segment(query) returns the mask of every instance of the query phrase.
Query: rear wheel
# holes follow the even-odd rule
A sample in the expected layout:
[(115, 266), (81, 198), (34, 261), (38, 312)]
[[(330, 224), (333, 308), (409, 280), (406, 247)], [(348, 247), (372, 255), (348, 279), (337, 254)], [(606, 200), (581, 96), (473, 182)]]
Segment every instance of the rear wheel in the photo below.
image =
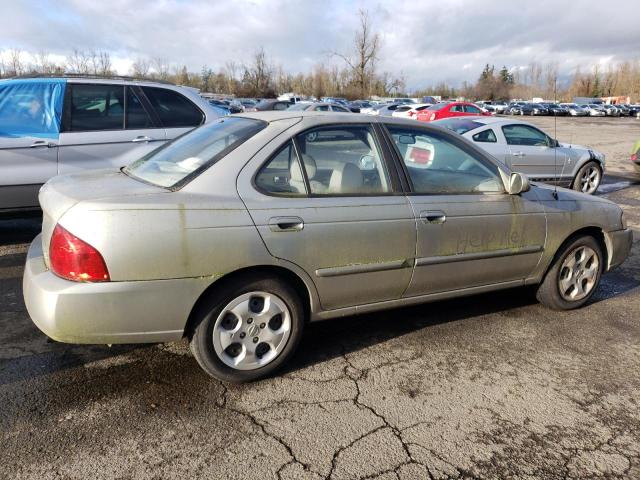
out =
[(277, 279), (269, 277), (253, 278), (245, 277), (224, 285), (207, 300), (197, 312), (196, 324), (191, 337), (190, 346), (193, 354), (201, 367), (210, 375), (221, 380), (236, 383), (256, 380), (270, 375), (287, 361), (295, 351), (302, 334), (304, 323), (304, 310), (299, 296), (294, 289)]
[(575, 238), (564, 245), (556, 256), (552, 265), (538, 289), (536, 295), (539, 302), (548, 307), (557, 310), (566, 310), (578, 308), (585, 304), (591, 297), (599, 284), (604, 265), (603, 253), (598, 243), (593, 237), (585, 235)]
[(590, 161), (581, 167), (576, 176), (573, 183), (573, 189), (588, 194), (593, 194), (597, 191), (602, 179), (602, 171), (600, 167), (596, 162)]

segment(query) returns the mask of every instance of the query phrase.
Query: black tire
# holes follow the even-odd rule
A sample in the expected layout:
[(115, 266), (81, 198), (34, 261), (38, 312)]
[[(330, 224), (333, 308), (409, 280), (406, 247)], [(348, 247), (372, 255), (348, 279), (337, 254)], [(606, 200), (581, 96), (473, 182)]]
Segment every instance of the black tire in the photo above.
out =
[[(604, 266), (605, 261), (601, 247), (594, 237), (587, 235), (582, 235), (571, 238), (565, 242), (558, 251), (551, 266), (537, 290), (536, 295), (537, 300), (542, 304), (547, 307), (554, 310), (569, 310), (578, 308), (587, 303), (597, 289), (600, 281)], [(585, 246), (593, 250), (598, 258), (598, 266), (597, 275), (593, 286), (587, 295), (579, 300), (571, 301), (567, 301), (562, 295), (560, 291), (560, 280), (561, 268), (566, 258), (581, 246)]]
[[(195, 313), (194, 327), (190, 333), (190, 348), (197, 362), (206, 373), (213, 377), (226, 382), (237, 383), (254, 381), (271, 375), (290, 359), (297, 348), (303, 333), (305, 321), (305, 315), (303, 305), (299, 295), (292, 287), (275, 277), (269, 276), (253, 276), (247, 275), (233, 280), (223, 285), (217, 289), (203, 302)], [(279, 354), (266, 365), (252, 370), (240, 370), (229, 366), (223, 362), (216, 352), (213, 345), (213, 330), (216, 320), (226, 305), (239, 296), (253, 291), (262, 291), (276, 295), (285, 303), (291, 314), (291, 329), (288, 340)]]
[(582, 192), (582, 187), (580, 180), (584, 174), (587, 169), (594, 168), (598, 169), (598, 178), (597, 185), (593, 191), (589, 192), (583, 192), (584, 193), (595, 194), (600, 186), (602, 182), (603, 176), (603, 172), (601, 166), (595, 161), (589, 161), (584, 164), (577, 172), (572, 183), (572, 189)]

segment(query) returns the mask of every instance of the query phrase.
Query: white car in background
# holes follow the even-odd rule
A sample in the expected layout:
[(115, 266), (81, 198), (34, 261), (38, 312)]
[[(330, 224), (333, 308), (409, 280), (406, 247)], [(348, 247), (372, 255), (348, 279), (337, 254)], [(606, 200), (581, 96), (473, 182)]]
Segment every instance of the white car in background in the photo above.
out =
[(402, 105), (396, 108), (392, 113), (392, 117), (406, 118), (410, 118), (415, 119), (418, 112), (428, 108), (434, 104), (426, 103), (424, 104), (410, 104)]
[(370, 109), (364, 109), (359, 113), (364, 113), (369, 115), (378, 116), (392, 116), (393, 112), (398, 108), (403, 106), (406, 104), (396, 103), (391, 104), (388, 103), (384, 104), (380, 104), (375, 106)]

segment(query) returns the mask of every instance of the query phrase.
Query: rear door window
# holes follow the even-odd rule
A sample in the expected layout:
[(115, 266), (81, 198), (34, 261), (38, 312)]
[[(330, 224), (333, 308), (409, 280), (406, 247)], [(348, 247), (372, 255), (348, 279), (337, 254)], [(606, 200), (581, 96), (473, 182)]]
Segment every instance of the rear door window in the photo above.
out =
[(153, 123), (142, 103), (139, 98), (131, 87), (127, 87), (126, 108), (126, 129), (137, 129), (154, 128)]
[(24, 137), (58, 138), (62, 115), (62, 106), (65, 87), (65, 81), (52, 79), (42, 80), (34, 80), (16, 81), (12, 80), (0, 81), (0, 136), (9, 138)]
[(298, 196), (306, 196), (305, 180), (292, 141), (289, 141), (286, 145), (279, 150), (260, 170), (256, 177), (255, 182), (258, 188), (266, 193), (273, 195)]
[(177, 92), (166, 88), (148, 87), (142, 87), (143, 90), (159, 117), (164, 127), (168, 128), (189, 127), (193, 127), (201, 125), (204, 120), (204, 114), (199, 108), (184, 96)]
[(373, 129), (367, 125), (353, 125), (349, 126), (321, 127), (297, 135), (296, 139), (311, 195), (383, 195), (391, 192), (390, 180), (380, 151), (374, 137)]
[(70, 99), (69, 125), (66, 130), (75, 132), (105, 130), (120, 130), (124, 128), (124, 86), (120, 85), (94, 84), (70, 84)]
[(474, 106), (469, 105), (465, 105), (464, 108), (465, 112), (479, 115), (482, 113), (480, 109)]

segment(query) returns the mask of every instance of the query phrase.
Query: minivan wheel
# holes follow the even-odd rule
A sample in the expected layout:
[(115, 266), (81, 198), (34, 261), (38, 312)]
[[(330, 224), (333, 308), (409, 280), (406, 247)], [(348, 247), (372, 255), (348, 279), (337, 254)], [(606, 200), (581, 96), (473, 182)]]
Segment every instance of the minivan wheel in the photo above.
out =
[(201, 305), (196, 314), (196, 325), (192, 333), (190, 343), (191, 350), (199, 365), (211, 376), (224, 381), (236, 383), (252, 381), (269, 376), (286, 362), (294, 352), (300, 340), (304, 324), (304, 310), (299, 296), (294, 289), (278, 279), (270, 277), (252, 278), (243, 277), (223, 286)]
[(596, 162), (590, 161), (581, 167), (576, 176), (573, 183), (573, 189), (588, 194), (593, 194), (597, 191), (602, 179), (602, 171), (600, 167)]
[(557, 254), (552, 265), (538, 289), (536, 295), (539, 302), (548, 307), (555, 310), (568, 310), (581, 307), (591, 298), (599, 283), (604, 266), (603, 254), (600, 245), (593, 237), (585, 235), (576, 238), (568, 242)]

